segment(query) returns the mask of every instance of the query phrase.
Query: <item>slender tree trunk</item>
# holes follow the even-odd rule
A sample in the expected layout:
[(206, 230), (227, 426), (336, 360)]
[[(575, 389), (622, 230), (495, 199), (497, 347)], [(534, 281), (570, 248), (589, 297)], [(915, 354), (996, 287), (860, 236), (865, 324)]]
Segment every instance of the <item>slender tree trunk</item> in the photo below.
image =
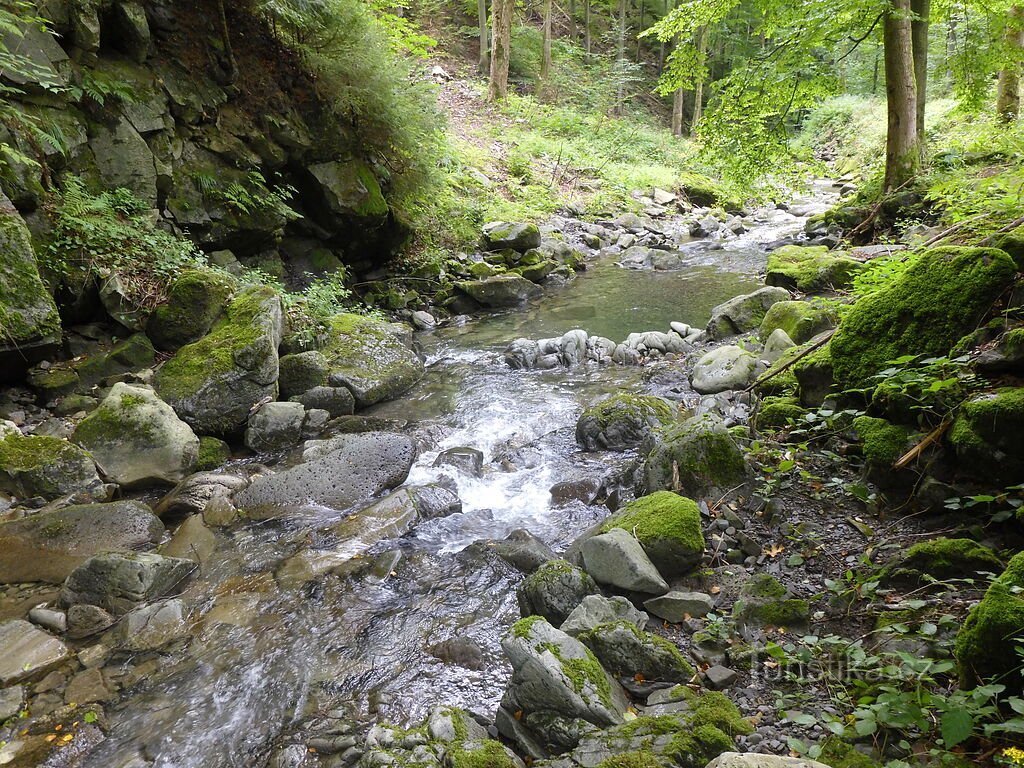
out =
[(575, 43), (578, 37), (578, 33), (576, 19), (576, 0), (569, 0), (568, 12), (569, 20), (569, 29), (570, 39)]
[(480, 38), (479, 59), (479, 70), (481, 74), (485, 74), (489, 73), (490, 63), (489, 29), (487, 15), (487, 0), (478, 0), (478, 17)]
[(925, 113), (928, 77), (928, 55), (931, 0), (911, 0), (911, 10), (914, 15), (912, 22), (912, 42), (916, 89), (916, 127), (920, 144), (923, 152), (925, 133)]
[(221, 35), (228, 66), (228, 78), (229, 84), (233, 84), (237, 78), (238, 72), (237, 65), (230, 38), (229, 29), (227, 20), (224, 0), (217, 0), (218, 17)]
[(878, 90), (881, 56), (881, 52), (880, 49), (876, 51), (874, 60), (871, 91), (872, 95), (876, 95)]
[(1011, 123), (1018, 119), (1020, 112), (1020, 82), (1021, 56), (1024, 51), (1024, 8), (1015, 5), (1011, 10), (1005, 34), (1006, 49), (1013, 58), (999, 73), (996, 110), (999, 121), (1006, 123)]
[[(696, 80), (694, 91), (694, 106), (690, 130), (691, 135), (695, 132), (698, 125), (702, 118), (703, 112), (704, 88), (704, 77), (702, 73)], [(707, 40), (708, 30), (706, 26), (701, 28), (698, 34), (698, 50), (700, 65), (703, 69), (706, 57), (707, 47)]]
[(917, 101), (910, 13), (910, 0), (891, 0), (884, 22), (885, 68), (888, 118), (884, 191), (888, 192), (904, 186), (914, 178), (919, 170), (921, 157), (919, 136), (917, 130)]
[(626, 32), (626, 16), (627, 0), (619, 0), (619, 20), (617, 54), (618, 70), (617, 76), (618, 78), (616, 99), (615, 114), (621, 116), (623, 111), (623, 107), (625, 98), (625, 54)]
[(591, 19), (591, 4), (590, 0), (584, 0), (584, 45), (586, 53), (590, 54), (592, 50)]
[(490, 76), (488, 97), (491, 102), (503, 99), (507, 96), (512, 15), (514, 6), (514, 0), (493, 0), (492, 11), (492, 45), (490, 67)]
[(673, 104), (671, 120), (671, 129), (674, 136), (682, 136), (683, 132), (684, 89), (677, 89), (673, 95)]
[(553, 4), (552, 0), (544, 0), (543, 21), (543, 50), (540, 76), (542, 82), (546, 82), (550, 76), (552, 64), (552, 24)]
[(639, 33), (644, 31), (646, 6), (645, 0), (640, 0), (640, 19), (638, 29), (635, 60), (638, 64), (640, 61), (641, 47), (641, 38)]

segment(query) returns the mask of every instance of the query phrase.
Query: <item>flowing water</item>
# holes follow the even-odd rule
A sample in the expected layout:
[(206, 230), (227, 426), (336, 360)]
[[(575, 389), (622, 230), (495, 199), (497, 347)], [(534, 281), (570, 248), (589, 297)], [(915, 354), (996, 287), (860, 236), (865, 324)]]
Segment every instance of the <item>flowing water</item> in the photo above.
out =
[[(493, 713), (509, 674), (500, 650), (500, 637), (518, 615), (514, 588), (521, 575), (471, 543), (526, 528), (558, 551), (605, 513), (577, 502), (553, 507), (549, 490), (557, 482), (604, 476), (623, 458), (579, 453), (573, 427), (583, 407), (616, 388), (642, 386), (641, 369), (612, 367), (549, 371), (511, 371), (503, 362), (502, 351), (514, 338), (555, 336), (577, 327), (619, 341), (633, 331), (668, 330), (670, 320), (702, 327), (715, 304), (757, 288), (765, 257), (763, 244), (801, 229), (804, 219), (770, 210), (746, 234), (723, 245), (701, 240), (684, 245), (688, 266), (673, 272), (625, 271), (611, 259), (598, 260), (569, 285), (549, 292), (532, 306), (419, 335), (429, 365), (422, 383), (400, 400), (376, 407), (373, 416), (406, 420), (423, 447), (408, 483), (432, 483), (445, 474), (457, 483), (464, 513), (421, 523), (402, 539), (380, 544), (369, 553), (365, 572), (348, 578), (328, 578), (311, 587), (284, 591), (274, 583), (273, 570), (292, 553), (325, 544), (319, 530), (345, 515), (336, 509), (257, 524), (219, 534), (219, 551), (185, 595), (203, 616), (187, 648), (152, 660), (138, 659), (124, 683), (132, 692), (110, 710), (111, 736), (89, 759), (87, 766), (215, 767), (260, 765), (272, 742), (318, 713), (342, 711), (349, 718), (414, 722), (440, 702)], [(480, 479), (431, 465), (440, 450), (468, 445), (483, 451), (486, 461), (512, 459), (513, 472), (490, 465)], [(458, 665), (436, 648), (454, 640), (474, 653)]]

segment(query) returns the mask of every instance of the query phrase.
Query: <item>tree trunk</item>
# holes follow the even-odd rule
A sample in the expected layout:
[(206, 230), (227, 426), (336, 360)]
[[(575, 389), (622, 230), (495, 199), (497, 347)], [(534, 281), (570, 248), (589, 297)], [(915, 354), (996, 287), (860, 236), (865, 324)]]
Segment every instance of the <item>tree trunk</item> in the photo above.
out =
[(671, 125), (671, 129), (674, 136), (682, 136), (683, 132), (683, 121), (684, 93), (684, 89), (678, 89), (674, 92)]
[(645, 0), (640, 0), (640, 17), (638, 29), (635, 60), (638, 64), (640, 62), (641, 48), (641, 38), (639, 33), (644, 30), (646, 6)]
[(568, 12), (569, 20), (569, 28), (570, 38), (574, 43), (577, 41), (578, 33), (576, 21), (576, 0), (569, 0), (569, 8)]
[(478, 17), (480, 38), (479, 57), (479, 70), (481, 74), (488, 74), (490, 66), (489, 33), (487, 14), (487, 0), (478, 0)]
[(625, 53), (626, 31), (626, 14), (627, 0), (619, 0), (619, 20), (617, 54), (618, 70), (617, 76), (618, 78), (616, 99), (615, 114), (621, 116), (625, 99)]
[(238, 72), (237, 65), (230, 38), (229, 29), (226, 14), (224, 0), (218, 0), (217, 5), (219, 23), (223, 46), (228, 66), (228, 83), (233, 84), (237, 78)]
[(589, 55), (592, 51), (591, 20), (591, 5), (590, 0), (584, 0), (584, 42), (585, 52)]
[(920, 144), (923, 152), (924, 147), (925, 127), (925, 113), (928, 77), (928, 55), (931, 0), (911, 0), (911, 10), (914, 15), (912, 22), (912, 43), (915, 75), (917, 107), (916, 112), (916, 127)]
[[(702, 75), (697, 78), (694, 91), (694, 106), (690, 130), (691, 135), (693, 135), (703, 115), (704, 83), (704, 77)], [(701, 28), (698, 34), (698, 52), (701, 65), (703, 68), (706, 55), (708, 30), (706, 26)]]
[(1024, 8), (1015, 5), (1011, 10), (1005, 34), (1005, 42), (1008, 54), (1014, 58), (999, 72), (997, 96), (997, 116), (1001, 122), (1010, 123), (1018, 119), (1020, 111), (1020, 83), (1021, 55), (1024, 48)]
[(492, 11), (492, 39), (488, 98), (491, 102), (503, 99), (507, 96), (512, 15), (514, 6), (514, 0), (493, 0)]
[(917, 130), (917, 102), (910, 14), (910, 0), (891, 0), (884, 21), (884, 46), (888, 123), (887, 127), (886, 160), (884, 191), (888, 192), (904, 186), (914, 178), (919, 170), (921, 158), (919, 136)]
[(550, 75), (552, 64), (552, 22), (553, 4), (552, 0), (544, 0), (543, 21), (543, 47), (540, 77), (542, 82), (546, 82)]

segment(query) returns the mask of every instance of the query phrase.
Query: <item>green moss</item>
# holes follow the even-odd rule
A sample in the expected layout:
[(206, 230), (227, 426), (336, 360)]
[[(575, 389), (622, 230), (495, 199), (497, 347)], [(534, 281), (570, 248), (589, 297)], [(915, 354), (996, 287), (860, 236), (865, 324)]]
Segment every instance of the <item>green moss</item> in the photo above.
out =
[(759, 334), (762, 341), (766, 341), (773, 331), (781, 328), (797, 345), (807, 341), (818, 334), (833, 327), (836, 321), (835, 314), (825, 308), (802, 301), (782, 301), (774, 304), (769, 308), (759, 329)]
[[(690, 680), (696, 672), (674, 643), (658, 635), (644, 631), (628, 620), (619, 620), (600, 625), (579, 635), (577, 639), (593, 650), (605, 667), (615, 674), (641, 674), (648, 680), (667, 680), (675, 682)], [(620, 633), (624, 631), (632, 635), (635, 642), (624, 648)]]
[(801, 407), (797, 398), (785, 396), (768, 396), (763, 399), (756, 413), (754, 421), (756, 429), (763, 431), (771, 431), (802, 420), (807, 410)]
[(954, 651), (963, 685), (971, 685), (991, 679), (1006, 685), (1009, 692), (1021, 692), (1020, 660), (1016, 650), (1024, 633), (1024, 553), (1018, 553), (1010, 561), (1006, 569), (991, 585), (983, 598), (970, 612), (957, 635)]
[(0, 440), (0, 466), (6, 471), (24, 472), (45, 468), (69, 459), (77, 459), (81, 454), (81, 450), (68, 442), (59, 438), (41, 435), (23, 435), (12, 433)]
[(939, 538), (913, 545), (898, 557), (883, 573), (883, 578), (889, 581), (905, 580), (920, 581), (925, 575), (940, 580), (973, 576), (982, 572), (1000, 572), (1004, 564), (992, 550), (972, 540), (964, 538), (953, 539)]
[(149, 420), (139, 420), (132, 417), (132, 413), (145, 403), (145, 399), (127, 392), (114, 402), (111, 398), (105, 400), (76, 426), (73, 438), (77, 444), (89, 446), (95, 451), (99, 445), (132, 442), (142, 448), (147, 447), (155, 437), (154, 427)]
[(832, 390), (835, 380), (831, 344), (830, 340), (792, 365), (792, 372), (797, 382), (801, 403), (807, 407), (820, 405)]
[(847, 388), (862, 385), (886, 366), (887, 361), (909, 354), (943, 355), (967, 332), (975, 327), (1013, 278), (1017, 268), (1004, 251), (988, 248), (943, 247), (926, 251), (899, 277), (886, 287), (859, 300), (844, 317), (831, 343), (833, 363), (837, 382)]
[(720, 421), (708, 416), (703, 416), (672, 424), (657, 431), (654, 448), (647, 457), (644, 469), (644, 488), (648, 493), (673, 487), (674, 479), (678, 476), (683, 491), (694, 494), (706, 493), (714, 487), (727, 488), (742, 481), (746, 474), (746, 465), (742, 451), (734, 438)]
[(511, 634), (515, 637), (524, 639), (528, 639), (531, 633), (532, 627), (538, 622), (546, 621), (542, 616), (528, 616), (519, 620), (512, 625)]
[(634, 751), (615, 755), (604, 760), (598, 764), (597, 768), (663, 768), (663, 764), (653, 753), (646, 751)]
[(684, 572), (698, 563), (704, 552), (705, 543), (698, 504), (692, 500), (669, 491), (658, 491), (627, 504), (620, 512), (612, 516), (601, 525), (600, 532), (605, 533), (614, 528), (621, 528), (633, 534), (662, 573), (669, 576)]
[(212, 471), (226, 463), (230, 458), (230, 448), (227, 443), (217, 438), (206, 436), (200, 437), (197, 462), (195, 467), (196, 471)]
[(675, 414), (672, 406), (666, 401), (659, 397), (639, 395), (628, 393), (618, 393), (592, 406), (584, 411), (584, 416), (593, 416), (604, 429), (611, 424), (622, 419), (638, 418), (665, 425), (670, 423), (674, 420)]
[[(798, 390), (798, 383), (792, 368), (792, 361), (805, 350), (807, 345), (789, 347), (782, 354), (759, 379), (760, 383), (756, 387), (757, 391), (763, 395), (792, 395)], [(781, 370), (781, 373), (774, 373)]]
[(488, 740), (476, 743), (468, 742), (451, 747), (447, 752), (448, 765), (452, 768), (516, 768), (517, 763), (508, 753), (502, 744), (493, 740)]
[(741, 596), (750, 598), (763, 599), (777, 599), (785, 597), (787, 593), (786, 587), (774, 577), (766, 573), (757, 573), (745, 582), (741, 590)]
[(585, 658), (564, 659), (559, 657), (563, 671), (577, 693), (584, 694), (588, 686), (595, 691), (602, 704), (607, 707), (612, 707), (611, 686), (605, 671), (591, 651), (587, 649)]
[(8, 200), (0, 210), (0, 253), (5, 254), (0, 261), (0, 345), (16, 347), (39, 342), (56, 343), (61, 337), (61, 325), (56, 306), (39, 274), (28, 228)]
[(810, 614), (809, 603), (805, 600), (787, 597), (788, 591), (784, 585), (769, 574), (759, 573), (749, 579), (741, 589), (740, 598), (734, 605), (733, 614), (740, 623), (783, 627), (806, 624)]
[(175, 349), (200, 339), (207, 333), (223, 310), (230, 296), (237, 287), (236, 280), (218, 270), (193, 269), (184, 271), (175, 280), (169, 289), (168, 302), (155, 309), (147, 325), (147, 331), (155, 343), (163, 349)]
[(43, 402), (47, 402), (54, 398), (58, 398), (73, 393), (80, 385), (79, 375), (73, 368), (57, 367), (52, 367), (45, 370), (36, 369), (29, 373), (26, 381), (29, 386), (39, 392), (42, 397)]
[(87, 452), (65, 440), (54, 437), (39, 435), (26, 436), (13, 432), (0, 439), (0, 487), (21, 497), (42, 496), (49, 499), (74, 491), (86, 490), (98, 482), (94, 463)]
[(837, 736), (830, 736), (821, 744), (822, 750), (818, 760), (833, 768), (881, 768), (881, 764), (877, 761), (857, 750), (853, 745)]
[(862, 263), (850, 258), (843, 252), (830, 252), (826, 246), (806, 246), (788, 245), (769, 253), (766, 270), (766, 284), (799, 290), (806, 293), (812, 293), (849, 287), (855, 275), (864, 267)]
[(1024, 431), (1024, 387), (1001, 389), (966, 402), (960, 409), (949, 435), (949, 440), (961, 462), (961, 466), (988, 480), (1000, 482), (1016, 482), (1024, 473), (1024, 440), (1020, 439)]
[(884, 419), (867, 416), (861, 416), (854, 419), (853, 428), (861, 442), (864, 456), (868, 464), (877, 468), (889, 468), (907, 451), (911, 443), (911, 432), (905, 428), (891, 423)]

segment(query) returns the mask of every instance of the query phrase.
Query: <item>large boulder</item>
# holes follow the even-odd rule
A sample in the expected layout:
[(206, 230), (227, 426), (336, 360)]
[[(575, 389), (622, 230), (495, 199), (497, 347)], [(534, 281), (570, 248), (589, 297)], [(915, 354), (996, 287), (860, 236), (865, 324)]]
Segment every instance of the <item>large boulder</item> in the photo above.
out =
[(694, 496), (706, 494), (714, 488), (727, 489), (743, 481), (746, 474), (746, 463), (741, 449), (721, 419), (711, 413), (691, 418), (656, 432), (645, 446), (646, 458), (642, 469), (641, 488), (646, 494), (661, 490), (676, 490)]
[(531, 281), (519, 275), (511, 274), (503, 274), (476, 281), (464, 281), (457, 283), (457, 287), (464, 293), (485, 307), (499, 308), (519, 306), (530, 299), (540, 295), (541, 289)]
[(637, 447), (650, 435), (652, 428), (669, 424), (675, 419), (675, 406), (659, 397), (619, 393), (607, 398), (585, 410), (576, 424), (576, 440), (583, 449), (589, 451), (607, 450), (622, 451)]
[(775, 331), (782, 330), (793, 343), (802, 344), (822, 332), (831, 329), (835, 324), (834, 314), (824, 307), (802, 301), (782, 301), (771, 306), (760, 326), (759, 335), (766, 343)]
[(905, 355), (945, 355), (962, 336), (974, 329), (996, 300), (1013, 281), (1017, 269), (1013, 261), (1004, 251), (990, 248), (942, 247), (920, 253), (908, 269), (885, 287), (857, 301), (844, 316), (830, 343), (832, 363), (836, 382), (847, 388), (865, 384), (875, 374), (887, 367), (887, 362)]
[(764, 287), (749, 294), (738, 296), (713, 308), (706, 332), (711, 339), (718, 340), (757, 329), (761, 324), (769, 308), (779, 301), (789, 300), (790, 294), (786, 289), (775, 287)]
[(168, 300), (153, 311), (147, 322), (146, 331), (155, 346), (163, 350), (174, 351), (187, 344), (197, 341), (206, 335), (223, 311), (236, 285), (235, 281), (223, 272), (203, 269), (192, 269), (183, 272), (175, 278), (168, 292)]
[(558, 559), (545, 563), (526, 578), (517, 589), (517, 598), (522, 616), (542, 616), (556, 626), (560, 626), (584, 599), (589, 596), (598, 595), (600, 591), (594, 581), (587, 573), (565, 561)]
[(183, 347), (158, 370), (155, 382), (157, 392), (197, 433), (218, 435), (239, 433), (245, 425), (252, 406), (267, 397), (276, 398), (279, 367), (277, 351), (282, 331), (282, 309), (280, 299), (272, 289), (265, 287), (251, 287), (244, 290), (235, 298), (207, 336)]
[(601, 625), (579, 635), (578, 639), (592, 650), (605, 669), (619, 677), (634, 678), (639, 675), (643, 680), (680, 683), (689, 682), (695, 675), (694, 669), (674, 644), (659, 636), (643, 631), (630, 621), (621, 620)]
[(371, 498), (384, 490), (395, 488), (406, 480), (416, 454), (415, 443), (407, 436), (395, 433), (370, 432), (359, 434), (347, 434), (323, 441), (312, 441), (303, 453), (304, 462), (280, 473), (260, 476), (236, 496), (236, 504), (251, 514), (259, 516), (276, 514), (282, 508), (313, 504), (341, 510)]
[(101, 490), (103, 485), (91, 456), (81, 448), (67, 441), (54, 437), (39, 435), (24, 436), (15, 431), (0, 437), (0, 488), (22, 498), (38, 496), (48, 499), (52, 499), (69, 494), (104, 495)]
[(78, 425), (72, 437), (73, 442), (88, 450), (107, 478), (125, 488), (137, 488), (158, 485), (174, 485), (186, 477), (196, 465), (199, 449), (199, 439), (188, 425), (179, 419), (172, 408), (161, 400), (150, 388), (118, 382), (97, 408)]
[(756, 376), (757, 356), (737, 346), (725, 345), (712, 350), (701, 357), (694, 366), (691, 382), (694, 390), (702, 394), (713, 394), (726, 391), (743, 389), (753, 382)]
[(489, 251), (499, 251), (510, 249), (525, 254), (530, 249), (539, 248), (542, 243), (541, 233), (537, 225), (530, 223), (491, 222), (484, 225), (483, 230), (484, 248)]
[(66, 608), (76, 605), (89, 605), (98, 607), (116, 616), (123, 615), (141, 604), (151, 602), (169, 593), (181, 590), (197, 568), (191, 561), (149, 553), (105, 553), (91, 557), (70, 573), (61, 591), (60, 602)]
[(321, 351), (329, 368), (328, 382), (331, 387), (344, 387), (350, 390), (358, 407), (367, 407), (381, 401), (393, 399), (407, 390), (422, 378), (424, 370), (423, 363), (409, 345), (407, 336), (394, 326), (371, 317), (354, 314), (340, 314), (329, 320), (328, 339)]
[(788, 245), (769, 253), (766, 271), (766, 283), (770, 286), (776, 286), (808, 293), (818, 293), (831, 290), (838, 290), (849, 287), (853, 277), (866, 266), (841, 251), (829, 252), (827, 246), (808, 246)]
[(659, 491), (629, 503), (621, 510), (603, 523), (600, 530), (605, 532), (618, 528), (628, 531), (637, 539), (652, 562), (662, 575), (671, 577), (687, 573), (700, 563), (704, 552), (705, 542), (702, 530), (700, 511), (695, 502), (670, 491)]
[(0, 253), (4, 254), (0, 262), (0, 355), (0, 381), (22, 368), (25, 358), (54, 348), (61, 340), (61, 322), (53, 299), (40, 278), (28, 228), (10, 200), (0, 191)]
[(147, 506), (135, 501), (118, 501), (104, 504), (74, 505), (0, 524), (0, 583), (36, 582), (62, 583), (73, 570), (90, 557), (101, 552), (135, 550), (159, 543), (165, 528)]
[(615, 526), (606, 532), (585, 539), (580, 548), (585, 569), (597, 582), (626, 591), (660, 595), (669, 591), (668, 585), (646, 554), (639, 542), (628, 532)]
[(331, 161), (313, 165), (308, 168), (309, 173), (316, 183), (324, 204), (331, 214), (344, 218), (352, 218), (374, 220), (383, 220), (390, 210), (383, 194), (380, 183), (370, 166), (358, 158), (342, 161)]
[(983, 681), (994, 680), (1005, 685), (1015, 694), (1022, 691), (1019, 656), (1016, 650), (1020, 643), (1018, 639), (1024, 623), (1024, 553), (1019, 553), (1011, 559), (1005, 571), (991, 584), (983, 598), (971, 611), (958, 632), (954, 651), (963, 685), (973, 686)]
[(957, 416), (949, 435), (949, 440), (954, 449), (962, 467), (980, 477), (999, 482), (1014, 483), (1024, 475), (1024, 387), (1005, 388), (978, 396), (966, 402), (958, 411)]

